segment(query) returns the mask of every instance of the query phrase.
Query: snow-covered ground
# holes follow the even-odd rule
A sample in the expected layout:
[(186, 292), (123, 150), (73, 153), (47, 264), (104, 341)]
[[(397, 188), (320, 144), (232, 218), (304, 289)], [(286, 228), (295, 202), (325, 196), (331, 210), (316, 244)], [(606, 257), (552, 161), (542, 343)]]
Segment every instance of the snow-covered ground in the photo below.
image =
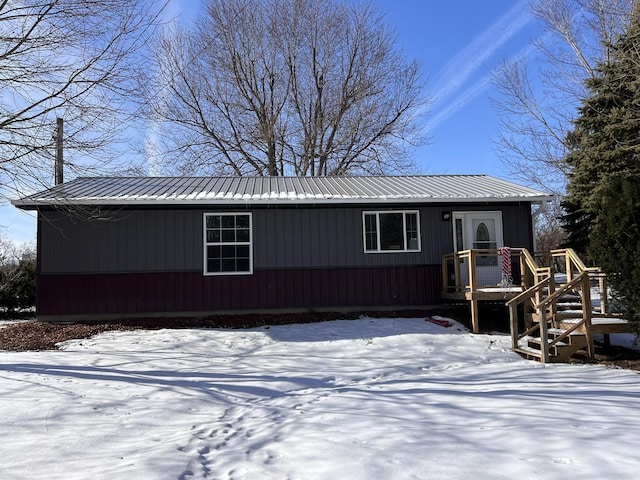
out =
[(243, 330), (167, 330), (106, 333), (92, 339), (66, 342), (63, 352), (0, 352), (0, 477), (8, 479), (328, 479), (480, 479), (637, 478), (640, 463), (640, 375), (635, 372), (598, 366), (557, 364), (544, 365), (524, 360), (510, 351), (508, 336), (470, 334), (457, 324), (447, 327), (420, 319), (366, 319)]
[(30, 322), (35, 321), (35, 317), (31, 317), (33, 318), (17, 319), (12, 319), (8, 320), (0, 319), (0, 328), (2, 328), (13, 324), (20, 323)]

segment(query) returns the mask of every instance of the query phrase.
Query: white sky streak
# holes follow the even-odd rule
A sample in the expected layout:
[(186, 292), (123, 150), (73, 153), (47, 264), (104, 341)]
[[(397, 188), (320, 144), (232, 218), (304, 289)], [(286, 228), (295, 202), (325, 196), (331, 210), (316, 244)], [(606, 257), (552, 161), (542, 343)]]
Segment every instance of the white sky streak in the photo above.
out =
[(530, 0), (521, 0), (486, 30), (478, 36), (454, 57), (437, 75), (435, 85), (436, 90), (433, 99), (431, 119), (427, 123), (424, 129), (427, 133), (443, 121), (476, 97), (490, 85), (490, 72), (487, 67), (482, 78), (474, 81), (473, 85), (462, 90), (468, 83), (469, 79), (477, 73), (483, 66), (510, 39), (517, 34), (529, 23), (532, 18), (529, 9)]

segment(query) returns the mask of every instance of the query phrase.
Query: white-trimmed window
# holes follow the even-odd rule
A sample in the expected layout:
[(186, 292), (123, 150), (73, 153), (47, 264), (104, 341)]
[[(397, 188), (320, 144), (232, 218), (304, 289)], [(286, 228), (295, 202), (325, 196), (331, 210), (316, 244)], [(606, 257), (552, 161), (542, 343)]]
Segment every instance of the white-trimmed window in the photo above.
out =
[(204, 213), (204, 275), (226, 275), (251, 274), (253, 266), (252, 259), (252, 235), (251, 231), (252, 219), (252, 213)]
[(366, 253), (405, 252), (413, 252), (420, 251), (420, 239), (419, 216), (418, 211), (392, 211), (370, 212), (364, 211), (363, 217), (364, 249)]

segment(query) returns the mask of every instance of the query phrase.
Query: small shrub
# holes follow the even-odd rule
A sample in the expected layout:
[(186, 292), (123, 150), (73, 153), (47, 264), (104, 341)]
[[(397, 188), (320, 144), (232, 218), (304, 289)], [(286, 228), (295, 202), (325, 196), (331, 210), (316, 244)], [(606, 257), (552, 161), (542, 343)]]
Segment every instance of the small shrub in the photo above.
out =
[(0, 238), (0, 274), (0, 311), (11, 313), (21, 310), (25, 310), (33, 308), (35, 304), (35, 254), (32, 249), (26, 248), (20, 252), (12, 243)]

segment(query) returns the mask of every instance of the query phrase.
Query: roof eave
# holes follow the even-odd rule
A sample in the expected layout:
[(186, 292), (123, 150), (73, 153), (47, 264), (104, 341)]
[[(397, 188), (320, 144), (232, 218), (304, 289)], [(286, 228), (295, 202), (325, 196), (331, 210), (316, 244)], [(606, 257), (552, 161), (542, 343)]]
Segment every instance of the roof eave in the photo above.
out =
[(451, 198), (435, 197), (391, 197), (345, 198), (338, 197), (278, 198), (244, 198), (240, 197), (224, 198), (180, 199), (173, 198), (159, 199), (117, 199), (91, 198), (67, 200), (61, 199), (50, 200), (42, 199), (21, 199), (11, 201), (12, 205), (24, 210), (34, 210), (40, 207), (84, 206), (88, 207), (105, 206), (129, 207), (134, 206), (201, 205), (219, 205), (223, 206), (240, 205), (283, 205), (302, 204), (306, 205), (319, 204), (333, 205), (348, 204), (379, 204), (383, 203), (396, 204), (414, 204), (418, 203), (431, 204), (484, 203), (519, 202), (543, 203), (553, 200), (553, 196), (548, 195), (534, 196), (524, 196), (456, 197)]

